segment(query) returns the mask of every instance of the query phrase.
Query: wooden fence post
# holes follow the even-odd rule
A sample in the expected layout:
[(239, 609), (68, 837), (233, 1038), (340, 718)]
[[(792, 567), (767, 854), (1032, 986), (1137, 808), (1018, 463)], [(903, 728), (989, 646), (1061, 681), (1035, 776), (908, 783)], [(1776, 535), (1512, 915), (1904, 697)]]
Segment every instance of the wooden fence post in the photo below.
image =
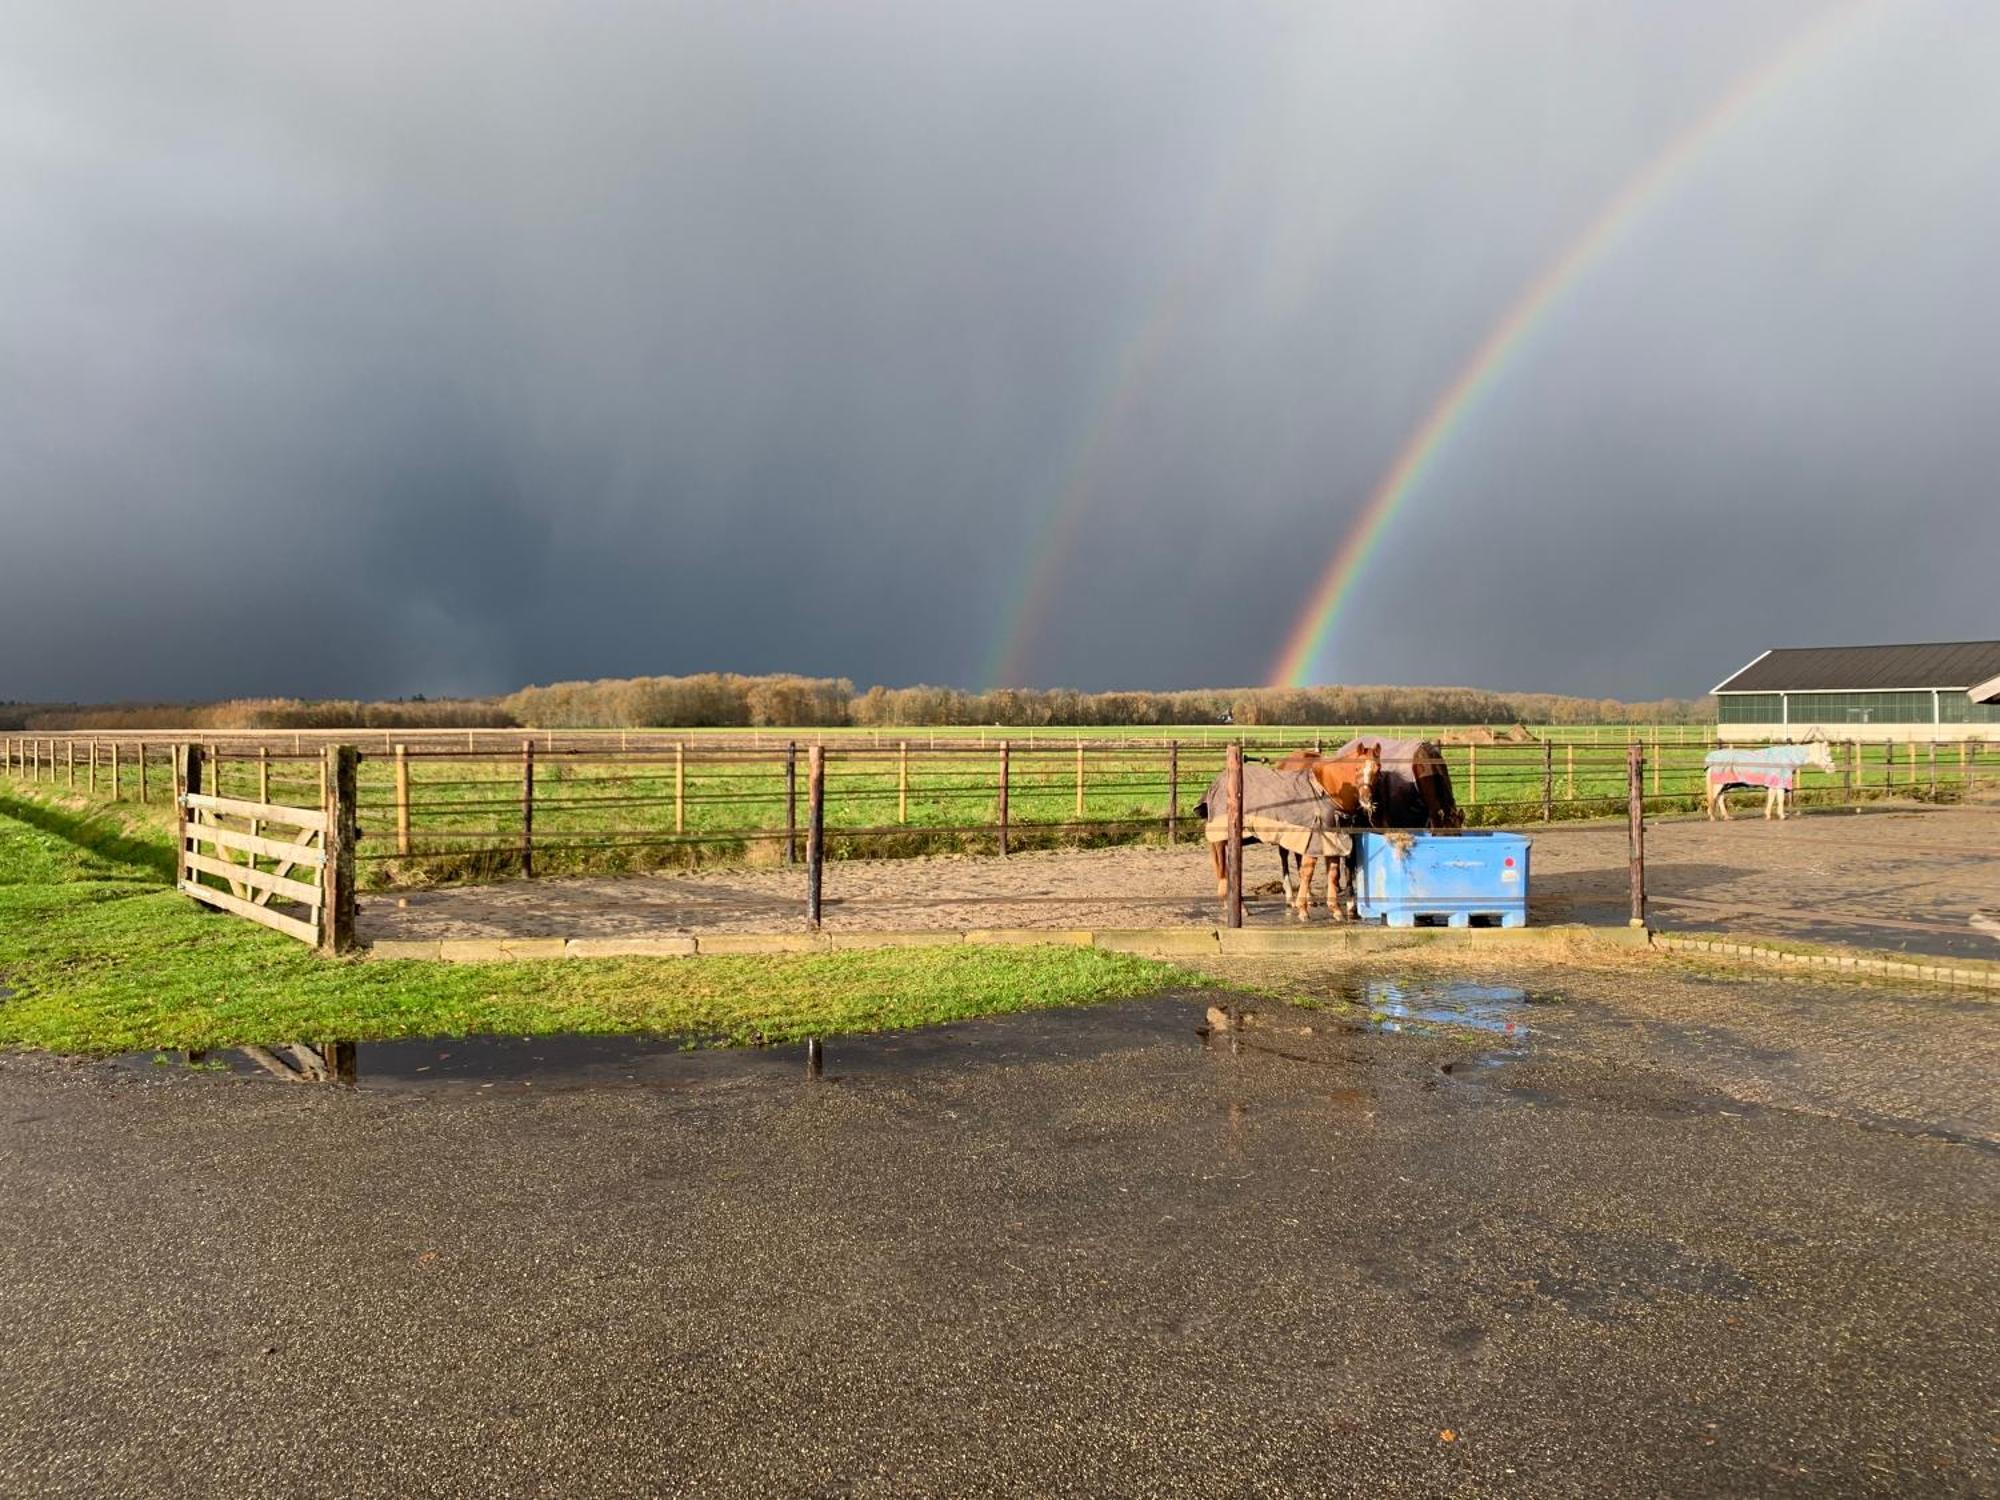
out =
[(523, 739), (521, 747), (522, 769), (522, 826), (520, 851), (522, 876), (531, 879), (534, 874), (533, 849), (534, 744), (532, 739)]
[[(66, 739), (64, 743), (66, 767), (66, 788), (73, 792), (76, 784), (74, 744), (74, 739)], [(88, 788), (93, 796), (96, 791), (95, 760), (96, 742), (94, 737), (91, 743), (90, 772)]]
[(1225, 922), (1230, 929), (1241, 928), (1243, 919), (1243, 840), (1244, 818), (1243, 750), (1241, 742), (1231, 742), (1227, 754), (1228, 786), (1227, 791), (1229, 834), (1227, 849), (1227, 888)]
[(1168, 797), (1166, 827), (1170, 845), (1178, 840), (1178, 739), (1169, 741), (1168, 754)]
[(1646, 904), (1644, 862), (1644, 762), (1643, 747), (1635, 740), (1628, 748), (1628, 830), (1631, 908), (1629, 925), (1643, 928), (1646, 924)]
[(148, 754), (146, 742), (137, 743), (138, 798), (142, 806), (148, 802)]
[(1574, 802), (1576, 798), (1576, 788), (1574, 772), (1574, 742), (1565, 743), (1565, 796), (1567, 801)]
[(114, 802), (122, 800), (122, 792), (119, 741), (113, 738), (108, 743), (111, 798)]
[(821, 927), (824, 850), (824, 745), (815, 742), (808, 750), (807, 899), (807, 919), (810, 930), (817, 932)]
[(1932, 800), (1936, 801), (1938, 793), (1937, 766), (1937, 743), (1934, 738), (1928, 744), (1927, 748), (1930, 794)]
[(320, 939), (321, 952), (333, 956), (343, 955), (354, 950), (357, 901), (356, 876), (358, 749), (350, 745), (329, 745), (323, 750), (326, 794), (322, 805), (327, 825), (323, 841), (324, 855)]
[(1859, 759), (1859, 742), (1850, 740), (1847, 754), (1843, 759), (1842, 792), (1843, 802), (1851, 803), (1854, 799), (1856, 769)]
[(1477, 757), (1477, 744), (1468, 745), (1468, 805), (1476, 804), (1478, 800)]
[(898, 799), (898, 824), (908, 824), (909, 766), (909, 749), (907, 739), (899, 742)]
[(797, 863), (797, 741), (788, 742), (784, 766), (786, 807), (786, 827), (785, 860), (788, 865)]
[(1085, 758), (1082, 740), (1080, 735), (1077, 741), (1075, 753), (1075, 819), (1080, 822), (1083, 818), (1085, 809)]
[(194, 879), (194, 874), (185, 858), (192, 848), (188, 834), (188, 826), (195, 820), (186, 800), (187, 796), (201, 794), (204, 783), (202, 750), (198, 744), (188, 743), (177, 748), (175, 753), (174, 786), (177, 832), (176, 845), (177, 857), (176, 888)]
[(686, 745), (684, 740), (677, 740), (675, 747), (675, 831), (677, 835), (685, 833), (685, 754)]
[(1961, 739), (1958, 746), (1960, 794), (1960, 800), (1964, 800), (1970, 786), (1968, 754), (1969, 741)]
[(1010, 745), (1008, 741), (1003, 739), (999, 747), (998, 782), (998, 853), (1004, 858), (1009, 852)]
[(411, 854), (411, 815), (409, 769), (406, 743), (394, 744), (394, 792), (398, 856), (407, 857)]
[(1545, 738), (1542, 747), (1542, 821), (1546, 823), (1552, 821), (1553, 815), (1554, 783), (1553, 768), (1553, 744)]

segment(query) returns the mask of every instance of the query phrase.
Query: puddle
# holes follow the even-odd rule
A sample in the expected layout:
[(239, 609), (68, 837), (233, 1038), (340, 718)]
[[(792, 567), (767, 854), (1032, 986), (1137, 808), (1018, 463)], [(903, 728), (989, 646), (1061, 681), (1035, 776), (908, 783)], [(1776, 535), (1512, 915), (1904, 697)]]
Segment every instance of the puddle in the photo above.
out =
[(1369, 1010), (1371, 1026), (1381, 1031), (1397, 1032), (1435, 1027), (1455, 1027), (1489, 1033), (1525, 1042), (1530, 1032), (1526, 1014), (1530, 1006), (1557, 1003), (1555, 995), (1529, 992), (1519, 987), (1482, 985), (1459, 981), (1414, 982), (1372, 978), (1354, 986), (1346, 997)]
[[(804, 1079), (809, 1053), (805, 1041), (765, 1047), (695, 1046), (680, 1038), (643, 1034), (560, 1034), (528, 1037), (481, 1036), (317, 1044), (302, 1058), (299, 1048), (221, 1049), (200, 1055), (158, 1050), (132, 1053), (109, 1060), (122, 1071), (162, 1078), (176, 1073), (209, 1072), (277, 1081), (284, 1076), (314, 1082), (331, 1072), (363, 1089), (467, 1091), (526, 1094), (614, 1088), (690, 1088), (732, 1080), (765, 1078)], [(829, 1038), (823, 1044), (822, 1076), (829, 1078), (913, 1076), (971, 1063), (984, 1067), (1089, 1057), (1181, 1039), (1188, 1031), (1191, 1008), (1187, 999), (1165, 996), (1120, 1004), (990, 1017), (905, 1032)]]
[[(1365, 1030), (1426, 1035), (1468, 1030), (1491, 1039), (1485, 1050), (1441, 1064), (1446, 1073), (1464, 1073), (1522, 1058), (1529, 1048), (1529, 1009), (1558, 998), (1513, 987), (1443, 981), (1370, 979), (1344, 983), (1328, 997), (1365, 1008), (1366, 1022), (1320, 1013), (1298, 1012), (1296, 1026), (1276, 1030), (1251, 1007), (1238, 1025), (1198, 1023), (1213, 994), (1171, 994), (1105, 1005), (1024, 1012), (896, 1032), (825, 1039), (820, 1074), (829, 1080), (916, 1077), (967, 1067), (989, 1068), (1088, 1060), (1164, 1044), (1179, 1048), (1192, 1030), (1209, 1049), (1236, 1052), (1241, 1045), (1309, 1062), (1327, 1062), (1326, 1041)], [(119, 1070), (159, 1078), (192, 1071), (266, 1080), (339, 1081), (370, 1090), (428, 1090), (520, 1094), (627, 1088), (688, 1089), (730, 1081), (806, 1079), (811, 1061), (805, 1041), (762, 1047), (697, 1046), (683, 1038), (645, 1034), (446, 1037), (225, 1049), (193, 1055), (151, 1050), (111, 1059)], [(1297, 1029), (1297, 1044), (1278, 1033)]]
[(1532, 1030), (1528, 1015), (1533, 1007), (1562, 1003), (1558, 995), (1514, 986), (1487, 985), (1455, 980), (1408, 980), (1373, 977), (1346, 982), (1336, 990), (1333, 997), (1366, 1009), (1369, 1029), (1380, 1032), (1431, 1035), (1457, 1030), (1483, 1034), (1497, 1043), (1474, 1055), (1443, 1064), (1442, 1070), (1451, 1074), (1498, 1066), (1528, 1056)]

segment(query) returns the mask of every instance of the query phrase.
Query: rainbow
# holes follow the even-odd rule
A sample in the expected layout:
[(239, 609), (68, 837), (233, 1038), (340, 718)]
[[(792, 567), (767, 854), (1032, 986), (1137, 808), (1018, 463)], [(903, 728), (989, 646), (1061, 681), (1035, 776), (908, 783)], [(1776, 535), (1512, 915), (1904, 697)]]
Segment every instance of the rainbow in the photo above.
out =
[[(1076, 543), (1076, 535), (1112, 443), (1170, 348), (1190, 303), (1211, 264), (1220, 238), (1235, 225), (1241, 196), (1249, 180), (1248, 164), (1267, 146), (1264, 131), (1255, 117), (1243, 122), (1203, 184), (1201, 194), (1189, 216), (1188, 252), (1146, 290), (1134, 328), (1118, 347), (1097, 390), (1084, 402), (1073, 442), (1031, 530), (1017, 592), (1002, 608), (981, 683), (988, 688), (1024, 685), (1038, 634), (1053, 612), (1056, 592)], [(1294, 58), (1308, 57), (1321, 30), (1334, 22), (1308, 7), (1307, 26), (1290, 49)], [(1267, 106), (1288, 98), (1295, 85), (1282, 71), (1264, 92)]]
[(1054, 489), (1055, 499), (1037, 523), (1020, 593), (1004, 611), (982, 682), (988, 689), (1023, 685), (1038, 625), (1049, 616), (1062, 574), (1060, 562), (1070, 554), (1102, 456), (1168, 345), (1185, 306), (1191, 277), (1183, 273), (1151, 301), (1150, 310), (1111, 366), (1109, 377), (1084, 410), (1090, 414)]
[(1548, 268), (1525, 288), (1461, 366), (1375, 486), (1299, 614), (1270, 672), (1273, 686), (1304, 687), (1356, 583), (1394, 519), (1468, 415), (1508, 369), (1543, 316), (1714, 143), (1769, 96), (1819, 58), (1877, 0), (1850, 0), (1848, 4), (1825, 14), (1763, 64), (1743, 77), (1717, 104), (1674, 138), (1615, 194)]

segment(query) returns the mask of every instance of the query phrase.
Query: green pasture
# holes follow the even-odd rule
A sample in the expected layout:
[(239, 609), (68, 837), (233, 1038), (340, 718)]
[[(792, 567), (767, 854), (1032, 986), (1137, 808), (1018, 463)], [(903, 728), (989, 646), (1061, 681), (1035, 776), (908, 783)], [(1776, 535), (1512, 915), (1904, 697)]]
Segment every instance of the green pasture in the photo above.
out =
[(129, 808), (0, 786), (0, 1046), (97, 1053), (476, 1033), (637, 1032), (743, 1045), (923, 1025), (969, 1016), (1094, 1002), (1202, 982), (1168, 965), (1092, 949), (1058, 947), (905, 949), (792, 956), (595, 960), (461, 965), (327, 960), (280, 934), (202, 907), (172, 890), (173, 842), (163, 823)]

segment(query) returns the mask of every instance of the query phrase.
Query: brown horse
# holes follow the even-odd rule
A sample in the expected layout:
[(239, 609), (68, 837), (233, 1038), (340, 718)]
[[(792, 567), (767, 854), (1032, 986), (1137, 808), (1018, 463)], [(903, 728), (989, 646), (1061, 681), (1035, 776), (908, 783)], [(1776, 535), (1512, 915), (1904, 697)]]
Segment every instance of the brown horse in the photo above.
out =
[(1373, 827), (1379, 815), (1376, 797), (1377, 782), (1381, 775), (1382, 747), (1378, 744), (1359, 744), (1347, 755), (1331, 759), (1315, 751), (1297, 751), (1277, 762), (1274, 769), (1288, 772), (1307, 771), (1345, 818), (1364, 817)]
[[(1370, 747), (1355, 739), (1341, 753), (1351, 755), (1367, 747), (1380, 755), (1381, 763), (1374, 789), (1374, 810), (1369, 823), (1374, 829), (1397, 828), (1439, 830), (1463, 827), (1464, 818), (1455, 801), (1448, 769), (1437, 744), (1427, 741), (1377, 741)], [(1281, 762), (1280, 769), (1302, 769), (1320, 756), (1318, 752), (1301, 751)]]
[[(1336, 823), (1374, 822), (1379, 816), (1375, 794), (1381, 771), (1381, 746), (1357, 746), (1350, 754), (1332, 759), (1310, 752), (1299, 752), (1275, 764), (1273, 770), (1308, 773), (1315, 786), (1332, 803)], [(1281, 871), (1290, 905), (1300, 920), (1308, 919), (1318, 855), (1299, 854), (1300, 876), (1296, 894), (1292, 892), (1290, 874), (1292, 852), (1279, 845)], [(1227, 894), (1227, 847), (1220, 841), (1210, 844), (1219, 897)], [(1337, 860), (1328, 859), (1327, 905), (1330, 911), (1337, 911), (1336, 900), (1340, 885)]]

